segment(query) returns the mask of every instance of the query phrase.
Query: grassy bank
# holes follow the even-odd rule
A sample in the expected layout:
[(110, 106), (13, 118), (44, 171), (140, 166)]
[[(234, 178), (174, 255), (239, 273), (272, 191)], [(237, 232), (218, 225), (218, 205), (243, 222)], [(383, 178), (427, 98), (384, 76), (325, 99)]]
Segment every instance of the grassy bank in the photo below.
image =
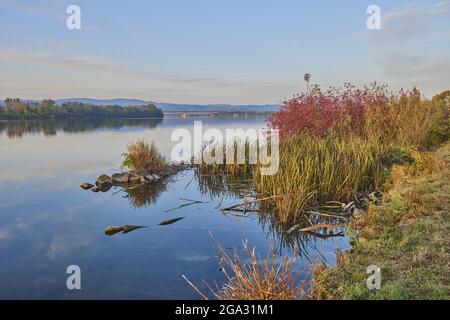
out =
[[(450, 232), (450, 143), (448, 143), (433, 153), (416, 153), (412, 164), (392, 167), (383, 202), (380, 206), (372, 206), (366, 215), (352, 223), (350, 232), (359, 230), (359, 239), (355, 240), (352, 250), (339, 256), (337, 266), (331, 269), (321, 267), (316, 270), (314, 276), (315, 291), (314, 297), (320, 299), (450, 299), (450, 240), (448, 236)], [(371, 265), (380, 266), (382, 274), (382, 290), (374, 291), (368, 290), (366, 284), (366, 268)]]

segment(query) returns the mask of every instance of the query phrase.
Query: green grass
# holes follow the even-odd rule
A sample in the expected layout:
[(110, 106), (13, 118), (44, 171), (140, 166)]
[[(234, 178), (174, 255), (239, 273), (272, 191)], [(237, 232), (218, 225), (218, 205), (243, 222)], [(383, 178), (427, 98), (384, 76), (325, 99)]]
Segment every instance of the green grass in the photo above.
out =
[[(421, 165), (416, 162), (411, 165), (395, 166), (392, 170), (387, 193), (381, 206), (371, 207), (367, 215), (352, 224), (352, 229), (360, 232), (359, 240), (355, 243), (351, 251), (339, 256), (336, 268), (317, 267), (314, 276), (315, 291), (313, 297), (323, 299), (450, 299), (450, 240), (448, 236), (450, 232), (450, 174), (449, 163), (438, 162), (435, 158), (433, 162), (427, 161), (427, 166), (421, 169)], [(366, 268), (371, 265), (378, 265), (382, 271), (382, 288), (378, 291), (368, 291), (366, 284)], [(450, 143), (436, 151), (434, 156), (448, 161), (450, 153)], [(433, 158), (429, 153), (423, 157), (429, 159)]]
[(279, 196), (275, 201), (275, 211), (281, 223), (289, 225), (295, 224), (302, 215), (302, 211), (305, 207), (328, 201), (347, 201), (359, 191), (367, 191), (375, 189), (381, 185), (383, 174), (383, 160), (385, 149), (380, 143), (355, 136), (348, 136), (342, 137), (332, 134), (324, 138), (306, 134), (299, 134), (283, 141), (280, 146), (280, 168), (277, 175), (271, 176), (263, 176), (255, 173), (256, 187), (261, 196)]

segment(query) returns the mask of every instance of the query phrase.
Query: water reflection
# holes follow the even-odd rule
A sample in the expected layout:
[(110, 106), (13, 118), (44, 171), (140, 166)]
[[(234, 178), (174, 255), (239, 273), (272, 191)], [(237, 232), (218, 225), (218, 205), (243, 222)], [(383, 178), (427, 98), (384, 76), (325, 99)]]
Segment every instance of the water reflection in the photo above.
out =
[(124, 198), (128, 199), (129, 203), (132, 208), (143, 208), (156, 203), (159, 196), (164, 192), (165, 192), (168, 186), (173, 180), (170, 176), (150, 183), (145, 183), (133, 186), (128, 186), (120, 187), (120, 190), (115, 192), (125, 192)]
[(120, 129), (126, 127), (135, 127), (152, 129), (159, 125), (164, 119), (83, 119), (82, 121), (74, 119), (68, 119), (66, 120), (29, 120), (7, 121), (0, 121), (0, 134), (6, 131), (6, 135), (10, 138), (21, 138), (26, 134), (38, 134), (42, 133), (46, 136), (55, 136), (58, 132), (71, 133), (89, 132), (99, 129)]
[(253, 180), (251, 175), (245, 175), (238, 178), (230, 175), (222, 174), (202, 174), (199, 169), (195, 169), (195, 179), (200, 191), (202, 195), (212, 198), (235, 197), (241, 197), (250, 196), (255, 193), (254, 188)]
[[(319, 256), (322, 261), (326, 263), (330, 263), (318, 248), (316, 243), (323, 241), (331, 241), (335, 238), (344, 237), (343, 228), (341, 228), (336, 231), (328, 231), (324, 229), (313, 231), (302, 232), (296, 231), (292, 232), (281, 223), (280, 224), (275, 214), (261, 214), (259, 217), (259, 222), (263, 228), (267, 228), (270, 232), (269, 233), (276, 239), (280, 251), (284, 249), (294, 253), (294, 254), (311, 262), (310, 256)], [(326, 224), (337, 224), (342, 223), (342, 220), (330, 217), (312, 216), (305, 215), (297, 222), (299, 229), (307, 228), (313, 225)]]
[(317, 247), (317, 242), (334, 238), (344, 237), (343, 228), (336, 228), (336, 230), (328, 230), (324, 228), (308, 231), (298, 231), (312, 226), (323, 225), (340, 225), (347, 222), (346, 217), (331, 217), (314, 214), (305, 214), (297, 223), (295, 227), (287, 226), (279, 221), (278, 217), (269, 201), (261, 201), (255, 200), (258, 198), (251, 175), (237, 178), (226, 174), (208, 175), (203, 175), (196, 169), (195, 176), (201, 193), (207, 197), (216, 198), (228, 197), (232, 196), (243, 201), (228, 207), (217, 208), (225, 215), (237, 218), (256, 218), (263, 229), (268, 230), (268, 235), (276, 240), (279, 252), (287, 251), (292, 253), (311, 262), (309, 257), (311, 254), (320, 256), (324, 262), (328, 262)]
[[(176, 127), (192, 130), (193, 120), (203, 120), (206, 128), (258, 128), (265, 127), (265, 117), (253, 118), (166, 118), (162, 121), (134, 120), (81, 121), (72, 124), (68, 121), (16, 121), (0, 122), (0, 196), (0, 249), (3, 258), (0, 267), (0, 298), (41, 299), (198, 299), (197, 295), (180, 276), (185, 273), (194, 283), (221, 283), (224, 279), (215, 256), (218, 248), (209, 235), (210, 230), (225, 248), (239, 247), (245, 238), (262, 253), (266, 252), (269, 238), (276, 237), (286, 253), (306, 257), (298, 260), (298, 269), (309, 268), (308, 259), (314, 260), (317, 256), (333, 265), (337, 247), (348, 248), (348, 237), (336, 237), (322, 231), (291, 233), (278, 223), (275, 215), (262, 205), (255, 205), (252, 212), (224, 212), (219, 210), (255, 197), (255, 191), (250, 177), (239, 177), (199, 175), (195, 170), (187, 170), (170, 179), (132, 187), (114, 188), (105, 193), (85, 191), (80, 188), (80, 183), (93, 180), (101, 173), (111, 174), (117, 170), (122, 160), (121, 154), (129, 141), (144, 138), (154, 141), (167, 158), (175, 142), (170, 142), (170, 135)], [(84, 275), (83, 290), (76, 292), (67, 290), (65, 269), (72, 264), (80, 265)], [(105, 235), (106, 226), (149, 226), (126, 234)], [(203, 202), (172, 210), (184, 202), (185, 198)], [(319, 218), (310, 215), (304, 225), (317, 222)], [(127, 259), (119, 259), (121, 252), (127, 252)], [(169, 224), (159, 225), (164, 222), (168, 223), (182, 217), (186, 218)], [(86, 130), (86, 134), (63, 134), (69, 132), (78, 133)]]

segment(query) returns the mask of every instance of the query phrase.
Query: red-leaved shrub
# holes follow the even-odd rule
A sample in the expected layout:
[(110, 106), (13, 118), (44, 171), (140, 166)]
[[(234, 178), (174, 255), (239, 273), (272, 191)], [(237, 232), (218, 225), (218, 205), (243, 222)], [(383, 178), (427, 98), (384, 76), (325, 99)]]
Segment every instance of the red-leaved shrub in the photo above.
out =
[(308, 93), (303, 93), (295, 96), (288, 100), (284, 101), (280, 111), (272, 115), (269, 119), (269, 125), (273, 128), (279, 129), (281, 138), (285, 138), (303, 131), (308, 131), (313, 134), (320, 136), (324, 136), (333, 128), (346, 122), (349, 129), (356, 132), (362, 132), (364, 129), (364, 124), (366, 112), (370, 106), (375, 106), (386, 105), (388, 101), (384, 88), (374, 86), (370, 88), (357, 89), (347, 83), (344, 89), (335, 88), (331, 88), (324, 92), (317, 88), (314, 89)]

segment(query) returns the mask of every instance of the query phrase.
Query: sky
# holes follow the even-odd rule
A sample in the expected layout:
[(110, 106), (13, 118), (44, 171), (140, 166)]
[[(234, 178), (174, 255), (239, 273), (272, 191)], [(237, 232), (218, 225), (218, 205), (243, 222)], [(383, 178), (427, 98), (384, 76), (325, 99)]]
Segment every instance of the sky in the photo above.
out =
[[(277, 1), (255, 0), (226, 0), (118, 1), (96, 0), (83, 1), (15, 0), (0, 0), (0, 98), (19, 97), (28, 99), (89, 97), (94, 98), (137, 98), (160, 102), (189, 103), (272, 104), (305, 90), (304, 73), (311, 73), (311, 82), (325, 88), (329, 86), (341, 86), (346, 82), (361, 86), (375, 82), (386, 84), (393, 90), (416, 86), (428, 97), (450, 88), (450, 0), (407, 1), (377, 0), (314, 1), (290, 0)], [(81, 11), (81, 30), (70, 30), (66, 27), (67, 7), (74, 4), (79, 6)], [(381, 30), (368, 30), (366, 22), (370, 15), (366, 12), (369, 5), (377, 5), (381, 10)]]

